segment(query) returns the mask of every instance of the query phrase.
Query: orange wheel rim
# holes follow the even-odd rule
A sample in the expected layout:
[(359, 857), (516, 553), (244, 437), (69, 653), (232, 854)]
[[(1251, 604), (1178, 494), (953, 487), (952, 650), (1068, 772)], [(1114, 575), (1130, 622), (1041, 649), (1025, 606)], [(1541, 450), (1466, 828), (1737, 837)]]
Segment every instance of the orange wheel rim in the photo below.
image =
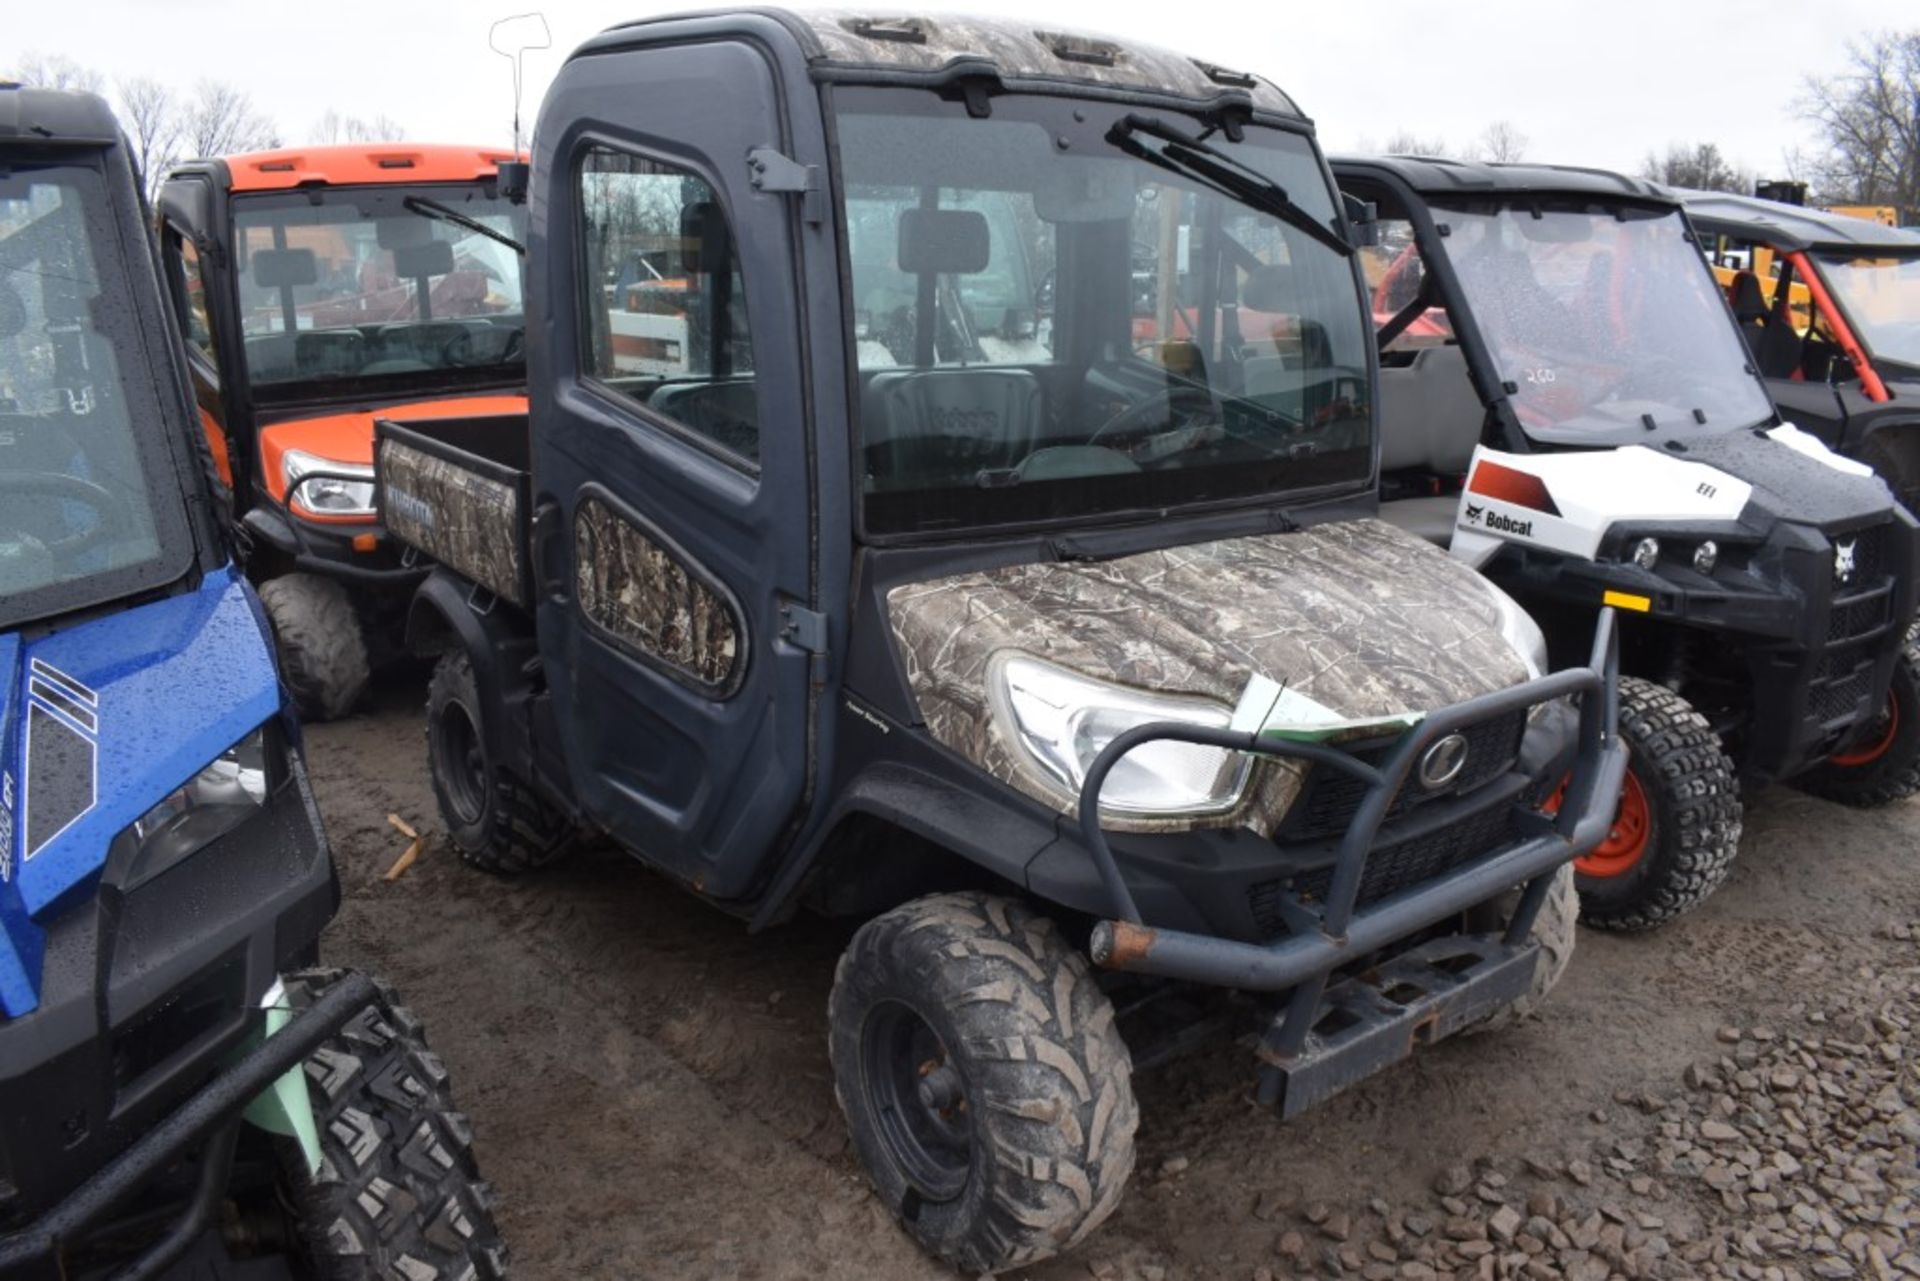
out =
[(1645, 854), (1651, 838), (1652, 816), (1645, 790), (1633, 770), (1628, 768), (1614, 822), (1606, 838), (1592, 851), (1574, 861), (1576, 872), (1584, 876), (1603, 879), (1623, 875), (1635, 867)]
[(1893, 745), (1899, 730), (1899, 712), (1897, 699), (1890, 693), (1881, 731), (1867, 742), (1847, 752), (1834, 755), (1830, 759), (1831, 764), (1843, 767), (1856, 767), (1870, 764), (1883, 757)]

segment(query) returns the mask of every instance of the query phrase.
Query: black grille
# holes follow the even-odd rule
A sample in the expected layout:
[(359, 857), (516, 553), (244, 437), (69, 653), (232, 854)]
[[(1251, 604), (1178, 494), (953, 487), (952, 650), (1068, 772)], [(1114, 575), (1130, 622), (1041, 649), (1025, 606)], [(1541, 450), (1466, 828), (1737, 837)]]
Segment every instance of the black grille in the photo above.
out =
[[(1469, 743), (1467, 762), (1458, 781), (1442, 792), (1425, 792), (1416, 785), (1406, 787), (1393, 800), (1388, 812), (1389, 820), (1424, 802), (1442, 796), (1464, 794), (1505, 774), (1516, 759), (1526, 724), (1526, 709), (1472, 724), (1461, 731)], [(1339, 770), (1309, 766), (1303, 791), (1275, 831), (1278, 838), (1292, 840), (1343, 835), (1367, 790), (1365, 782)], [(1370, 764), (1380, 764), (1392, 747), (1392, 742), (1353, 751), (1354, 757)]]
[(1871, 655), (1851, 664), (1839, 654), (1824, 654), (1809, 689), (1809, 711), (1813, 720), (1821, 723), (1860, 716), (1868, 709), (1864, 701), (1871, 694), (1875, 664)]
[(1852, 585), (1866, 586), (1874, 583), (1885, 571), (1885, 552), (1889, 527), (1883, 524), (1870, 527), (1853, 534), (1835, 534), (1830, 536), (1836, 547), (1851, 541), (1853, 545), (1853, 573), (1850, 581)]
[(1836, 597), (1830, 608), (1827, 644), (1838, 645), (1878, 632), (1888, 621), (1892, 595), (1890, 583), (1868, 592), (1844, 597)]
[[(1355, 906), (1363, 907), (1477, 861), (1510, 842), (1515, 835), (1512, 805), (1501, 804), (1437, 830), (1376, 849), (1369, 855), (1361, 879)], [(1254, 883), (1247, 892), (1256, 927), (1265, 935), (1277, 934), (1286, 926), (1278, 905), (1290, 882), (1278, 879)], [(1303, 902), (1324, 904), (1333, 879), (1333, 865), (1292, 877), (1290, 886)]]

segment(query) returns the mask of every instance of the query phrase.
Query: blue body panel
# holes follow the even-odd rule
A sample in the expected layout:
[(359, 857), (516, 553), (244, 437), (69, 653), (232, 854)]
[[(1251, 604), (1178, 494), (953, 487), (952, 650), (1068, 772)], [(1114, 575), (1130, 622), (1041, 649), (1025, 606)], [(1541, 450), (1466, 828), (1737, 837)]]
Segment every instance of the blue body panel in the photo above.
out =
[[(230, 565), (203, 578), (200, 588), (23, 641), (17, 634), (0, 635), (0, 1010), (14, 1018), (36, 1007), (44, 936), (40, 923), (92, 892), (115, 836), (281, 707), (278, 678), (264, 614), (241, 576)], [(38, 751), (29, 750), (35, 732), (44, 736)]]

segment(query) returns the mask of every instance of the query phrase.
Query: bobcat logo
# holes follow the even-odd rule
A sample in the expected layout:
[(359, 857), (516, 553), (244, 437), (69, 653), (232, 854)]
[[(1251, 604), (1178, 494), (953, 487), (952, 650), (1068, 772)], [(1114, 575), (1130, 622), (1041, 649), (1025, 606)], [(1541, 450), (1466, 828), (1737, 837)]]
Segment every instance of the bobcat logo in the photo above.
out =
[(1478, 523), (1484, 511), (1484, 505), (1478, 505), (1468, 504), (1465, 509), (1465, 519), (1470, 523)]
[(1836, 582), (1843, 585), (1852, 583), (1856, 573), (1857, 540), (1850, 540), (1843, 543), (1835, 543), (1834, 576)]

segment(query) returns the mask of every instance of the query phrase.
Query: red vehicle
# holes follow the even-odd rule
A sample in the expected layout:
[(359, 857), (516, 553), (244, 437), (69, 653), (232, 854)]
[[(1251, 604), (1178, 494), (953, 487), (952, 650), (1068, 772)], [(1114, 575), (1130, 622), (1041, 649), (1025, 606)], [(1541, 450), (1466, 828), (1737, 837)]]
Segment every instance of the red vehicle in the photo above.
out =
[(274, 151), (187, 162), (170, 173), (157, 202), (162, 255), (185, 340), (203, 425), (248, 553), (248, 571), (272, 622), (284, 677), (306, 716), (323, 719), (345, 714), (362, 695), (373, 667), (400, 652), (405, 606), (421, 574), (384, 536), (373, 508), (372, 422), (524, 411), (523, 208), (500, 191), (499, 165), (518, 159), (511, 151), (447, 145), (355, 144)]

